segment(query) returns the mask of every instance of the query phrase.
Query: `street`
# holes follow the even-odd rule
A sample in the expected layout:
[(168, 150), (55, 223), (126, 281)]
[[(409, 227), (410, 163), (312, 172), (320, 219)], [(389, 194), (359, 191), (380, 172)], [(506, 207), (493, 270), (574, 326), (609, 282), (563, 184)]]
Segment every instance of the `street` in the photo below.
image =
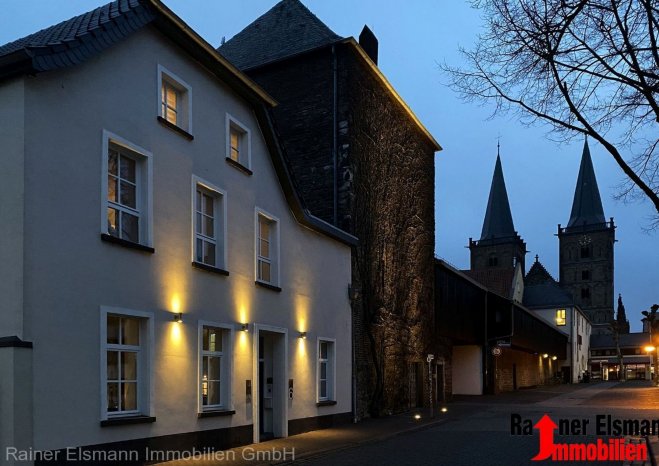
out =
[[(376, 464), (380, 466), (393, 465), (453, 465), (457, 466), (492, 465), (517, 465), (538, 464), (529, 460), (538, 452), (539, 441), (537, 431), (530, 435), (511, 435), (511, 414), (515, 413), (537, 422), (543, 414), (548, 414), (556, 422), (560, 419), (588, 419), (586, 435), (556, 435), (555, 443), (594, 442), (599, 438), (595, 434), (595, 416), (609, 414), (616, 418), (631, 419), (659, 419), (659, 389), (651, 387), (649, 381), (631, 381), (623, 383), (609, 382), (575, 385), (560, 385), (502, 394), (497, 396), (459, 397), (450, 405), (444, 422), (424, 430), (400, 435), (381, 442), (375, 442), (296, 462), (315, 466)], [(618, 461), (592, 462), (570, 462), (570, 464), (622, 464)]]

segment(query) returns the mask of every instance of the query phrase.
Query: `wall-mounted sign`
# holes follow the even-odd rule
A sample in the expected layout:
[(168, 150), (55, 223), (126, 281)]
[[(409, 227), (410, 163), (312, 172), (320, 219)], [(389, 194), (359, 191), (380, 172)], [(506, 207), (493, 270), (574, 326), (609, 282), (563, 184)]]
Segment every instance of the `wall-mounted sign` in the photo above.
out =
[(502, 349), (498, 347), (493, 347), (491, 351), (493, 356), (500, 356), (502, 353)]

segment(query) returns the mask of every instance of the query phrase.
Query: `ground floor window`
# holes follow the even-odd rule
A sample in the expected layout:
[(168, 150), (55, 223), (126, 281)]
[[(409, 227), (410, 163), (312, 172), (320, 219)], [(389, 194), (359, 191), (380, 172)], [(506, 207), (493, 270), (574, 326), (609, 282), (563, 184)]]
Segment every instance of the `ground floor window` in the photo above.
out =
[(199, 387), (200, 411), (222, 409), (229, 409), (230, 401), (231, 379), (231, 331), (229, 325), (208, 323), (201, 323), (199, 331), (200, 353), (200, 372)]
[(334, 340), (320, 338), (318, 341), (318, 365), (317, 374), (318, 380), (317, 385), (318, 391), (317, 396), (319, 401), (327, 401), (334, 400), (334, 385), (335, 363), (335, 358), (334, 354), (335, 348), (335, 344)]

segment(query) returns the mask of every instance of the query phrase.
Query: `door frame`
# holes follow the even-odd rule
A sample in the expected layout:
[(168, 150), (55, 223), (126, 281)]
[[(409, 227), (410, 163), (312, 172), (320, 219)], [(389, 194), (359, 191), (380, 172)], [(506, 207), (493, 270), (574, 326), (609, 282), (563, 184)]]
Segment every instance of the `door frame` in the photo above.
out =
[(278, 389), (273, 389), (273, 404), (278, 403), (281, 407), (281, 418), (277, 425), (277, 419), (273, 419), (273, 430), (275, 434), (280, 433), (282, 438), (288, 436), (288, 412), (287, 391), (288, 371), (288, 330), (287, 328), (255, 323), (253, 326), (254, 330), (252, 350), (253, 386), (254, 393), (252, 397), (253, 403), (253, 443), (260, 443), (260, 403), (259, 356), (259, 348), (260, 332), (276, 333), (281, 334), (283, 343), (283, 350), (280, 355), (282, 366), (280, 372), (281, 377), (275, 377), (275, 379), (282, 379), (277, 382)]

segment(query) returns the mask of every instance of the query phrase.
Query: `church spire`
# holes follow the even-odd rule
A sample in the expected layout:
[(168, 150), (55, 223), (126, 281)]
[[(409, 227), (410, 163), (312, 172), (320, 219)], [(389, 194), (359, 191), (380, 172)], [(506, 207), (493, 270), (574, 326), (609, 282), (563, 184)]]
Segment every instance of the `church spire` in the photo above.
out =
[(629, 323), (626, 317), (626, 313), (621, 294), (619, 294), (617, 310), (617, 319), (616, 317), (618, 328), (618, 333), (629, 333)]
[(580, 168), (568, 227), (581, 226), (585, 224), (602, 224), (606, 222), (604, 215), (601, 199), (595, 175), (587, 140), (585, 140)]
[[(498, 153), (489, 196), (487, 208), (482, 230), (481, 240), (496, 238), (504, 238), (516, 236), (504, 179), (500, 157)], [(499, 143), (496, 150), (499, 152)]]

